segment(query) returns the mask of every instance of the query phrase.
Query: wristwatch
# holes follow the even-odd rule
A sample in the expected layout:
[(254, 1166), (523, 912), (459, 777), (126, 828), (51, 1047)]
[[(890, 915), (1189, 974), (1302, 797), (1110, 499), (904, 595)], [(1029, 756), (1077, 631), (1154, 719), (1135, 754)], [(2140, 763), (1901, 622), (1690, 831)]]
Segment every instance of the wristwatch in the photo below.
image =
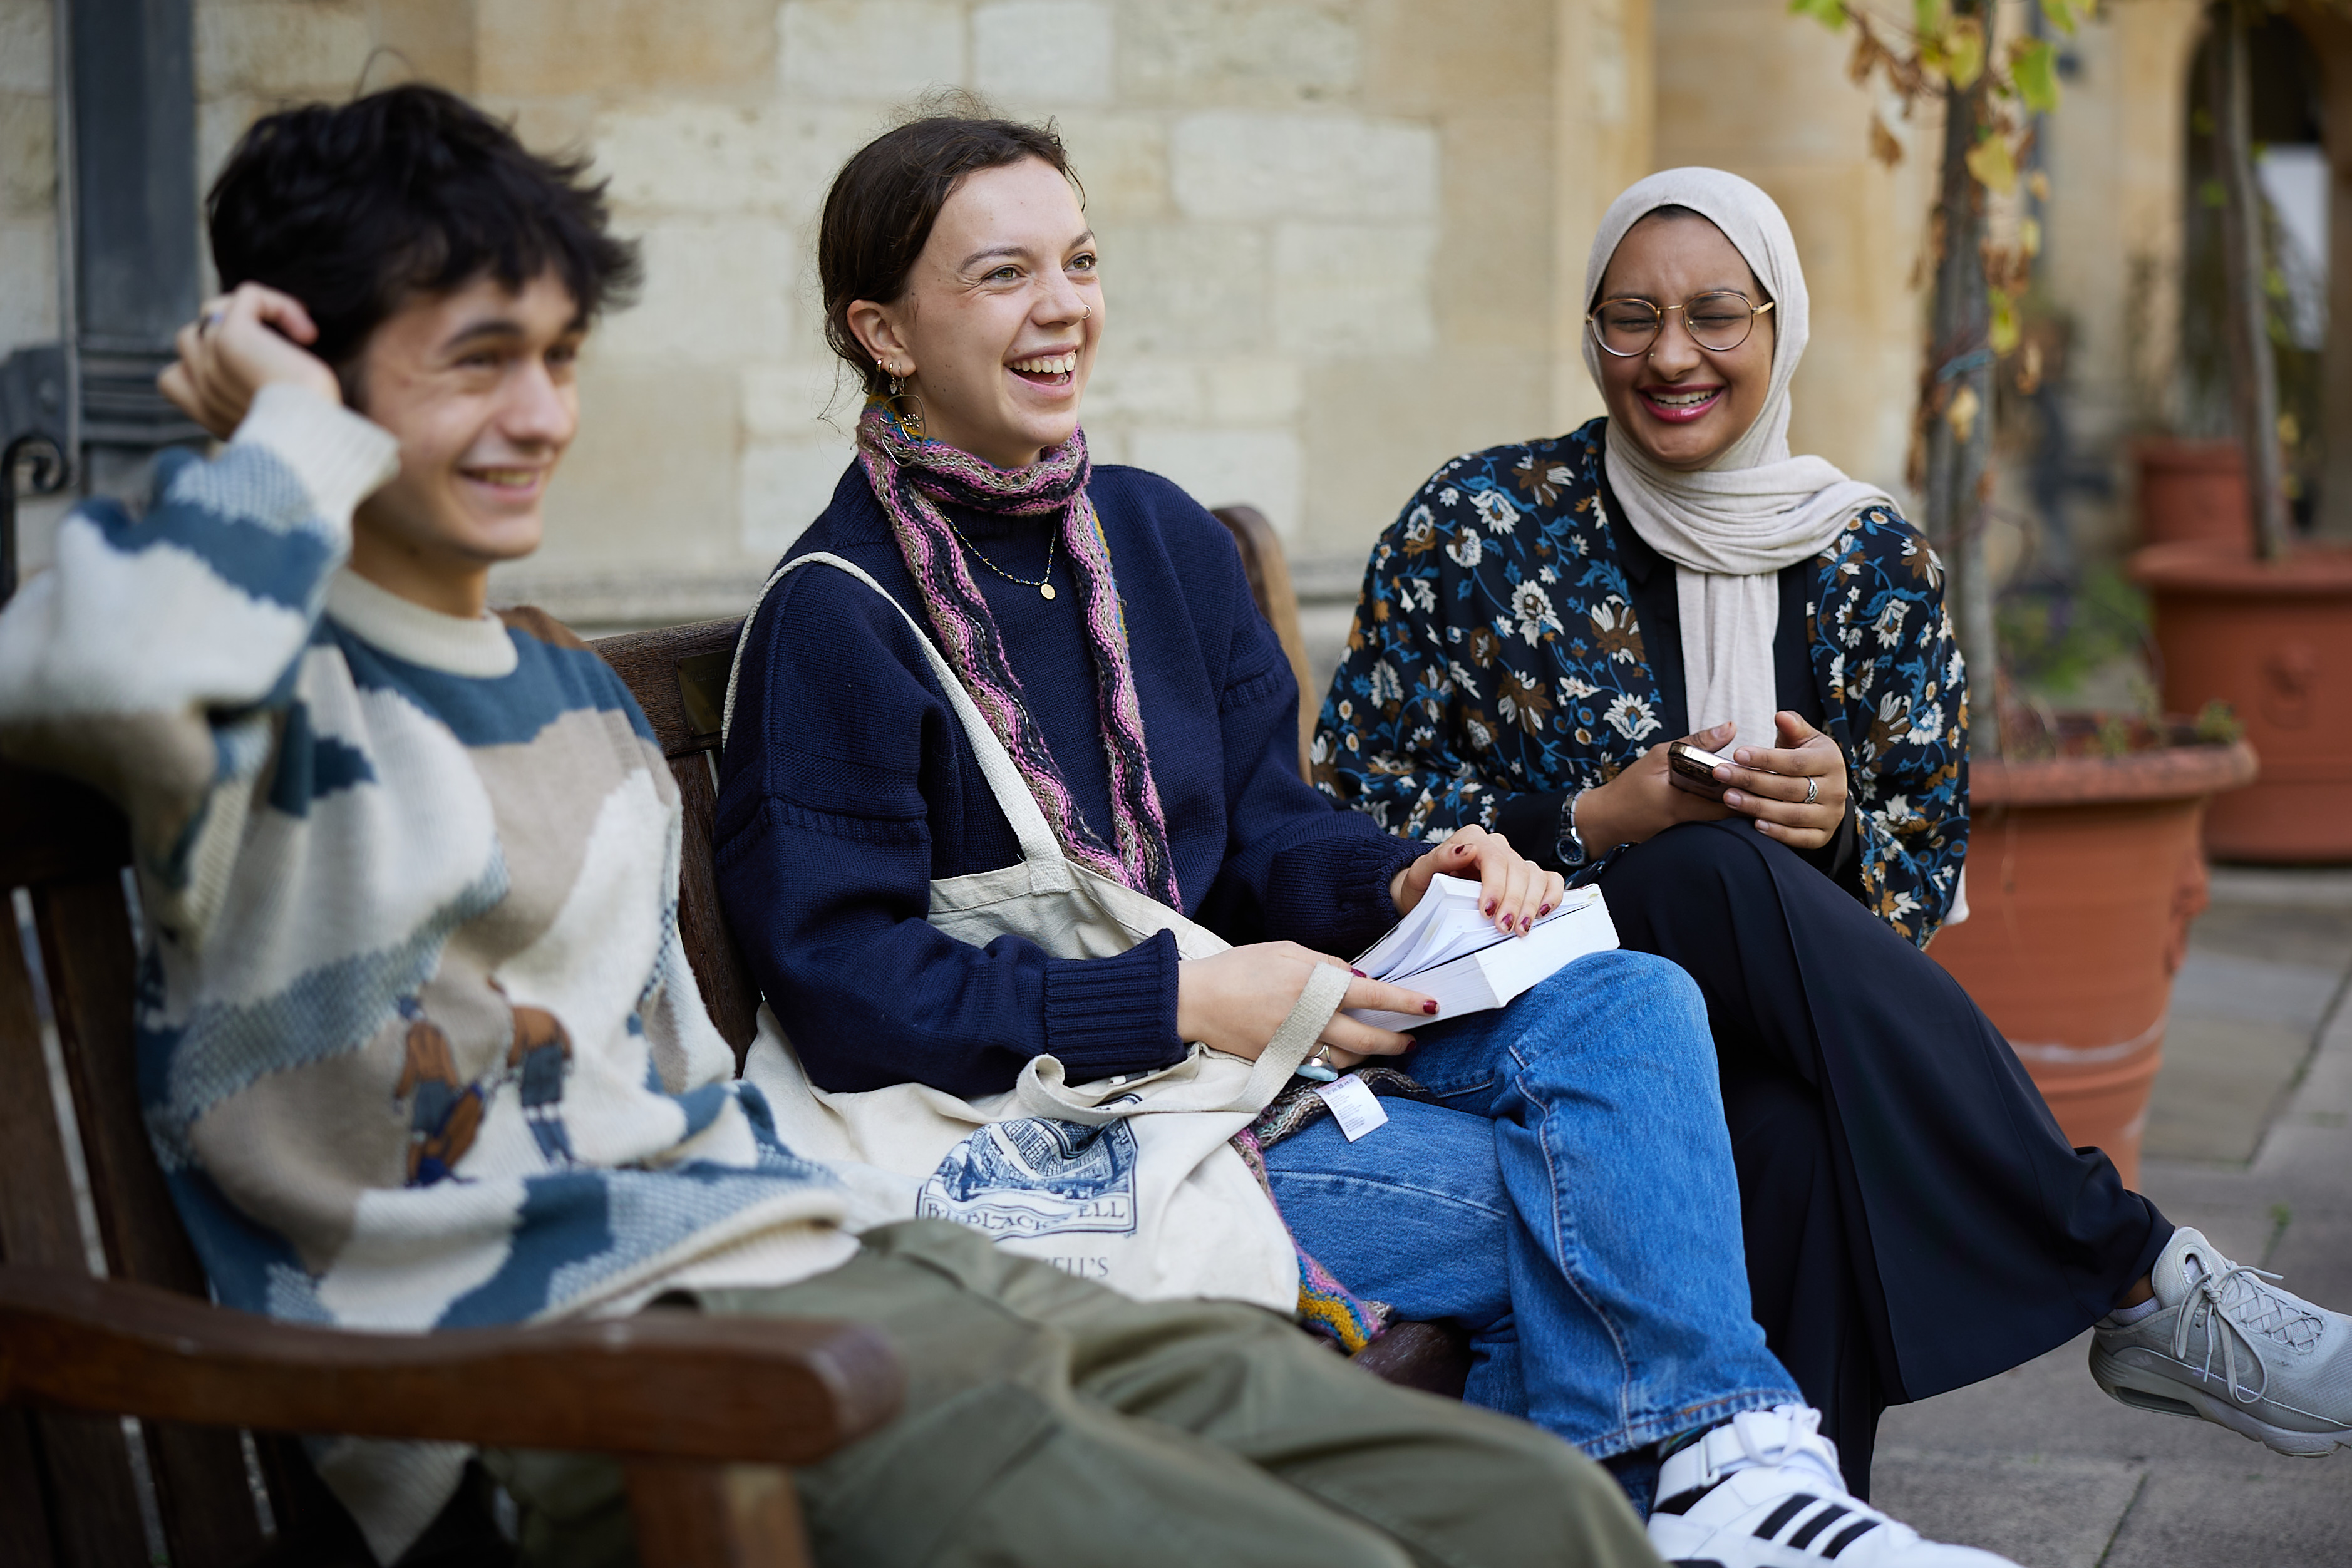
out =
[(1586, 847), (1577, 830), (1575, 820), (1575, 809), (1583, 791), (1579, 789), (1567, 794), (1561, 808), (1555, 848), (1556, 855), (1563, 869), (1571, 870), (1582, 865), (1588, 857)]

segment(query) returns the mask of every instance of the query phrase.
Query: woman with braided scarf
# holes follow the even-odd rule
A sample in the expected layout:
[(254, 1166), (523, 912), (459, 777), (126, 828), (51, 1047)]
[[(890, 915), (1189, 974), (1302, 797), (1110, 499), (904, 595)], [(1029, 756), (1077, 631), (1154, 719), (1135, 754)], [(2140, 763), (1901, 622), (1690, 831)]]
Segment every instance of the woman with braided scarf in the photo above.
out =
[[(721, 893), (732, 931), (808, 1078), (832, 1092), (921, 1083), (964, 1100), (1003, 1092), (1041, 1056), (1074, 1084), (1168, 1068), (1194, 1042), (1255, 1060), (1317, 972), (1380, 936), (1444, 873), (1477, 880), (1497, 928), (1518, 932), (1561, 898), (1561, 882), (1475, 826), (1428, 850), (1333, 805), (1297, 774), (1296, 683), (1223, 527), (1170, 482), (1133, 468), (1092, 466), (1077, 414), (1105, 327), (1096, 245), (1053, 132), (998, 121), (935, 116), (887, 133), (849, 161), (828, 197), (818, 249), (830, 342), (868, 392), (855, 461), (787, 559), (822, 552), (857, 569), (781, 573), (751, 616), (734, 681), (716, 837)], [(1611, 1466), (1638, 1507), (1648, 1506), (1666, 1451), (1704, 1455), (1672, 1517), (1717, 1484), (1843, 1496), (1833, 1454), (1748, 1313), (1736, 1184), (1703, 1007), (1680, 971), (1643, 954), (1606, 952), (1580, 960), (1507, 1007), (1399, 1035), (1335, 1013), (1320, 1037), (1325, 1058), (1342, 1068), (1415, 1049), (1491, 1065), (1491, 1092), (1440, 1106), (1391, 1096), (1388, 1123), (1352, 1143), (1291, 1094), (1257, 1125), (1267, 1183), (1304, 1254), (1305, 1297), (1336, 1281), (1410, 1318), (1456, 1320), (1473, 1335), (1469, 1400), (1527, 1417)], [(1108, 957), (1062, 958), (1013, 933), (974, 946), (929, 923), (931, 884), (1019, 864), (1024, 856), (923, 643), (933, 646), (1013, 763), (1066, 859), (1184, 914), (1234, 945), (1212, 958), (1182, 959), (1167, 931)], [(1849, 1563), (1991, 1563), (1927, 1543), (1848, 1498), (1870, 1538)], [(1428, 997), (1356, 975), (1342, 1005), (1434, 1015)]]

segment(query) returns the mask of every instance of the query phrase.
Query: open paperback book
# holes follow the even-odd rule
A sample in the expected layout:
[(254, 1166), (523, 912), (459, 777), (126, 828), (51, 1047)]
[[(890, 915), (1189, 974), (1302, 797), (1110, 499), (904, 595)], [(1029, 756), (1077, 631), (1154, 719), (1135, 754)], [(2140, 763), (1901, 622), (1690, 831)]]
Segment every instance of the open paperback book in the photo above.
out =
[[(1476, 881), (1440, 875), (1408, 915), (1352, 963), (1364, 974), (1433, 996), (1439, 1003), (1438, 1021), (1502, 1006), (1578, 957), (1620, 946), (1600, 888), (1569, 889), (1559, 907), (1538, 920), (1527, 936), (1504, 933), (1480, 910), (1481, 886)], [(1404, 1032), (1432, 1022), (1427, 1016), (1386, 1011), (1351, 1008), (1348, 1016), (1378, 1026)]]

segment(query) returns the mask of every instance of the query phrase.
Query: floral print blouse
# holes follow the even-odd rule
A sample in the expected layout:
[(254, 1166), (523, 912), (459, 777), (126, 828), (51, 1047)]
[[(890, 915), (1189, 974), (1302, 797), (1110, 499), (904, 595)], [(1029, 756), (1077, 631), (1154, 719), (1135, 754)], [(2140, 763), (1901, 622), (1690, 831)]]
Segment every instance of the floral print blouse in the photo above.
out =
[[(1376, 543), (1346, 651), (1322, 710), (1312, 754), (1316, 784), (1337, 800), (1411, 837), (1436, 838), (1468, 822), (1491, 827), (1506, 797), (1599, 785), (1664, 741), (1659, 683), (1646, 655), (1619, 544), (1625, 525), (1606, 514), (1601, 479), (1603, 419), (1563, 437), (1461, 456), (1441, 468)], [(1966, 674), (1942, 597), (1942, 568), (1920, 534), (1895, 511), (1876, 507), (1863, 511), (1823, 552), (1805, 610), (1811, 668), (1830, 733), (1847, 757), (1862, 900), (1906, 939), (1924, 946), (1951, 907), (1967, 843)]]

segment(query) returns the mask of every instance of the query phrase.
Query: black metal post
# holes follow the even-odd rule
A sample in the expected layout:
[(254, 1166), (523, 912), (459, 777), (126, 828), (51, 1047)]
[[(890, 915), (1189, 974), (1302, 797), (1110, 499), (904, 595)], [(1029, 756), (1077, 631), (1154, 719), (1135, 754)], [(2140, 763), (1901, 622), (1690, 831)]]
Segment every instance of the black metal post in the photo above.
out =
[(161, 447), (195, 438), (201, 434), (154, 389), (154, 376), (170, 362), (173, 333), (197, 312), (200, 288), (192, 0), (70, 0), (76, 321), (68, 327), (79, 350), (83, 444), (136, 462)]

